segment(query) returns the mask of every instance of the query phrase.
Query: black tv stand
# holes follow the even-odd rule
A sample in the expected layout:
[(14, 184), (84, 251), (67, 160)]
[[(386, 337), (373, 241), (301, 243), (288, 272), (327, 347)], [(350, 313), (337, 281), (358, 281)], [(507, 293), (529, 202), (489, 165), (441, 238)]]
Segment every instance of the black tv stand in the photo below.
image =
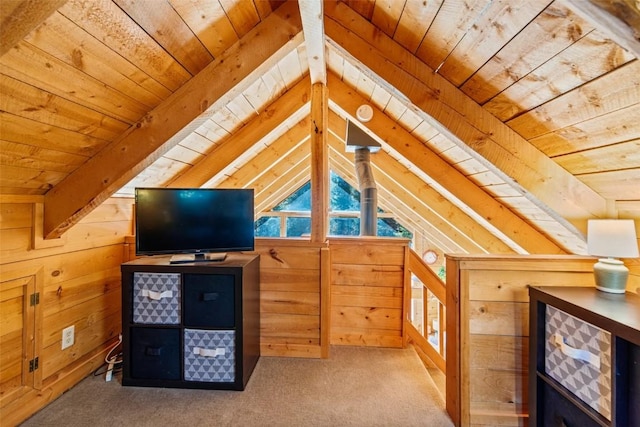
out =
[(178, 264), (200, 262), (220, 262), (225, 260), (228, 254), (223, 252), (217, 253), (205, 253), (185, 254), (173, 255), (170, 259), (169, 264)]
[(122, 279), (123, 386), (169, 387), (231, 390), (244, 390), (260, 356), (260, 307), (259, 256), (255, 254), (230, 253), (224, 262), (169, 265), (169, 256), (140, 258), (121, 265)]

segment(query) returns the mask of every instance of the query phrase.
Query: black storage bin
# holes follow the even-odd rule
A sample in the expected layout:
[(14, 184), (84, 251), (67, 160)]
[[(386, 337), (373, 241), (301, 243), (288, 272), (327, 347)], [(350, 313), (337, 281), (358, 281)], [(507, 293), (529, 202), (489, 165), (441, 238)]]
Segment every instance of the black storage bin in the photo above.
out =
[(193, 327), (233, 328), (235, 324), (235, 276), (223, 274), (184, 274), (184, 327)]
[(140, 379), (181, 379), (181, 374), (180, 329), (174, 329), (142, 328), (131, 328), (131, 378)]
[(546, 409), (544, 413), (544, 418), (541, 425), (548, 427), (599, 427), (600, 425), (593, 419), (588, 416), (585, 412), (580, 410), (572, 403), (559, 393), (552, 387), (548, 384), (544, 382), (543, 389), (543, 404)]

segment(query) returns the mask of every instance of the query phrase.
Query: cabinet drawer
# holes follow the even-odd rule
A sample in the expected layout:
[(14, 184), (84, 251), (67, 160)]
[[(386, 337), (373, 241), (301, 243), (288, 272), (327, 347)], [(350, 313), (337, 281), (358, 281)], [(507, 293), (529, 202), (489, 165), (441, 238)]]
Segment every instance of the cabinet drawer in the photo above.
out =
[(611, 421), (611, 391), (612, 385), (611, 370), (611, 337), (610, 333), (553, 307), (547, 304), (546, 308), (545, 337), (545, 370), (548, 375), (560, 383), (572, 393), (607, 419)]
[(541, 386), (543, 390), (543, 404), (545, 409), (539, 420), (539, 425), (546, 427), (565, 427), (569, 426), (590, 427), (599, 427), (599, 424), (585, 413), (566, 399), (551, 386), (543, 382)]
[(235, 326), (235, 276), (228, 275), (184, 274), (184, 326), (192, 328), (207, 328), (230, 329)]
[(135, 379), (164, 379), (177, 380), (181, 378), (180, 366), (181, 368), (180, 347), (180, 333), (179, 329), (165, 329), (145, 328), (140, 327), (131, 329), (131, 348), (129, 358), (131, 362), (131, 377)]
[(214, 382), (235, 382), (235, 331), (184, 329), (184, 380), (189, 381)]
[(133, 322), (144, 324), (176, 324), (180, 323), (180, 274), (176, 273), (159, 273), (135, 272), (133, 275)]

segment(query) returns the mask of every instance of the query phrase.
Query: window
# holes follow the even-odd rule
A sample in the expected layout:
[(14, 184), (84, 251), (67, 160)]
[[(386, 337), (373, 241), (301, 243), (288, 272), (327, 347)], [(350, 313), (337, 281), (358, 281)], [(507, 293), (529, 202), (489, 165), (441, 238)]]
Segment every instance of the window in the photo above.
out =
[[(269, 212), (260, 216), (255, 224), (256, 237), (296, 237), (309, 236), (311, 229), (311, 221), (310, 217), (311, 205), (311, 187), (309, 181), (303, 186), (286, 198)], [(329, 234), (337, 236), (359, 236), (360, 222), (360, 193), (331, 170), (330, 194)], [(403, 226), (390, 215), (378, 208), (377, 236), (390, 236), (412, 238), (412, 233)]]

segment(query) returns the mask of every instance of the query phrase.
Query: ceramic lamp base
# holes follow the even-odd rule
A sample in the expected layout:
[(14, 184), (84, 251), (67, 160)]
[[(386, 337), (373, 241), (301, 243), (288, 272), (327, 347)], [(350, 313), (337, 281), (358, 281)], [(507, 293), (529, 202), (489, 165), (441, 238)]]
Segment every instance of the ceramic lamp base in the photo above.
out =
[(618, 294), (625, 293), (629, 271), (622, 261), (616, 259), (608, 258), (606, 259), (600, 259), (594, 266), (594, 272), (596, 288), (601, 291), (611, 293), (616, 293)]

